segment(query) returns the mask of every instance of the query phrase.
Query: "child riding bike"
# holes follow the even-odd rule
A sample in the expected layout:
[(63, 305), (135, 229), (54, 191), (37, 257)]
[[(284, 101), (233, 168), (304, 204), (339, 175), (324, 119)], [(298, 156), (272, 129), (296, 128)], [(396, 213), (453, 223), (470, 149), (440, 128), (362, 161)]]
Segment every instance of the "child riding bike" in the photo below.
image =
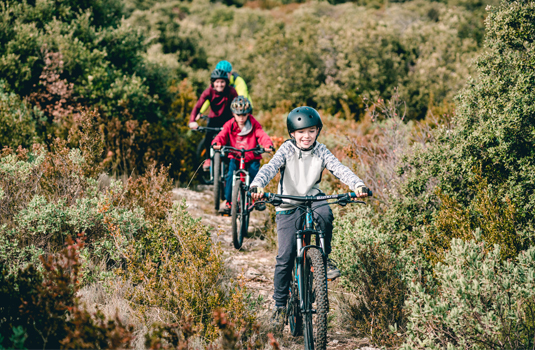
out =
[[(263, 166), (251, 184), (249, 188), (257, 187), (256, 193), (252, 193), (252, 198), (257, 200), (263, 197), (263, 189), (280, 170), (281, 174), (278, 189), (278, 194), (301, 196), (316, 196), (322, 194), (319, 188), (322, 172), (326, 168), (335, 176), (354, 191), (359, 198), (368, 196), (368, 190), (363, 181), (333, 155), (324, 144), (316, 142), (323, 125), (319, 112), (310, 107), (298, 107), (291, 111), (287, 118), (287, 127), (291, 139), (284, 142), (268, 164)], [(274, 292), (275, 308), (271, 321), (275, 331), (282, 331), (286, 317), (286, 308), (296, 249), (296, 227), (300, 227), (303, 213), (293, 202), (287, 201), (278, 207), (276, 217), (278, 241), (278, 254), (276, 258), (276, 263), (274, 279)], [(322, 202), (315, 202), (312, 207), (314, 211), (314, 216), (325, 235), (325, 253), (327, 257), (331, 253), (332, 223), (334, 218), (330, 206), (321, 206)], [(327, 258), (327, 279), (332, 280), (340, 276), (340, 272), (329, 258)]]
[[(190, 129), (197, 129), (198, 125), (196, 121), (201, 117), (200, 109), (205, 101), (210, 101), (211, 109), (209, 114), (207, 127), (214, 128), (221, 127), (233, 117), (230, 108), (230, 104), (237, 95), (236, 90), (229, 85), (229, 81), (228, 74), (224, 71), (216, 68), (211, 74), (211, 84), (201, 95), (191, 113), (189, 125)], [(211, 142), (216, 134), (216, 132), (208, 131), (205, 138), (205, 144), (206, 154), (211, 154), (209, 153)], [(206, 172), (210, 167), (210, 158), (203, 163), (203, 168)]]
[[(222, 70), (226, 72), (228, 77), (230, 86), (234, 87), (238, 95), (246, 97), (249, 101), (253, 108), (253, 104), (248, 90), (248, 87), (244, 79), (237, 73), (232, 71), (232, 67), (231, 63), (225, 60), (221, 60), (223, 61), (218, 62), (215, 69)], [(210, 106), (210, 102), (208, 100), (204, 102), (200, 111), (202, 115), (207, 111)]]
[[(269, 136), (263, 130), (260, 124), (252, 115), (252, 107), (249, 100), (246, 97), (238, 96), (231, 102), (231, 110), (234, 118), (224, 124), (223, 129), (214, 139), (212, 143), (214, 149), (219, 150), (222, 146), (229, 145), (235, 148), (251, 149), (259, 145), (265, 148), (274, 150), (273, 144)], [(232, 186), (233, 173), (239, 168), (239, 162), (232, 152), (228, 154), (229, 159), (230, 157), (228, 171), (226, 178), (225, 195), (226, 204), (220, 209), (220, 213), (229, 215), (231, 208)], [(245, 154), (245, 163), (249, 173), (250, 179), (254, 179), (259, 170), (262, 156), (249, 152)], [(266, 204), (262, 203), (255, 207), (258, 210), (264, 210)]]

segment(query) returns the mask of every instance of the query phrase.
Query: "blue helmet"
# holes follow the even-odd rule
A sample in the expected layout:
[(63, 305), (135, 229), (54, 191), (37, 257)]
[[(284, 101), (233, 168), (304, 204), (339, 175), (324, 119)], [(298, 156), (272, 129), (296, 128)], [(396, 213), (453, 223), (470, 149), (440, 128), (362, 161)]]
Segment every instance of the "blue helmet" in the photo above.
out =
[(216, 69), (220, 69), (223, 70), (228, 73), (232, 72), (232, 67), (231, 63), (225, 60), (222, 60), (216, 65)]

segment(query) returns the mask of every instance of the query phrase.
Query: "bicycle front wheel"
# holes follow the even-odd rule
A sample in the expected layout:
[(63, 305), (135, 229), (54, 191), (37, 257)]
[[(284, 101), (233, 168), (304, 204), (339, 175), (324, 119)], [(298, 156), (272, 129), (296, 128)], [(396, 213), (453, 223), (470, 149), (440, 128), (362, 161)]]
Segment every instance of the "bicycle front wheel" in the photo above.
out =
[(243, 243), (243, 237), (247, 234), (249, 221), (249, 214), (247, 210), (247, 198), (243, 183), (241, 180), (236, 180), (233, 187), (231, 216), (232, 228), (233, 244), (236, 249), (240, 249)]
[[(197, 160), (196, 161), (197, 167), (201, 167), (199, 166), (210, 156), (207, 152), (204, 144), (205, 142), (205, 138), (207, 137), (204, 137), (197, 146), (196, 153)], [(206, 185), (211, 184), (211, 176), (210, 172), (207, 172), (203, 171), (202, 166), (198, 171), (198, 180), (199, 178), (201, 184), (205, 184)]]
[(214, 185), (213, 194), (214, 192), (214, 207), (215, 211), (218, 211), (220, 207), (221, 181), (221, 153), (219, 152), (215, 152), (213, 160)]
[(327, 341), (327, 317), (329, 305), (328, 300), (326, 276), (324, 261), (322, 255), (318, 249), (311, 249), (307, 251), (304, 268), (305, 288), (305, 298), (304, 333), (305, 349), (310, 350), (317, 349), (322, 350), (326, 349)]

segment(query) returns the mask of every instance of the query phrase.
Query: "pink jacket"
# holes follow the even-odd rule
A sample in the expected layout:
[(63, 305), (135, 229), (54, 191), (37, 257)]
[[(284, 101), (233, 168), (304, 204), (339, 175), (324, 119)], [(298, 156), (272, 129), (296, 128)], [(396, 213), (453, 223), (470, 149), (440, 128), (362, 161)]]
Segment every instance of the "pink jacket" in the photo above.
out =
[[(224, 124), (223, 129), (212, 141), (212, 145), (231, 146), (240, 149), (240, 148), (249, 149), (255, 148), (258, 144), (267, 149), (267, 148), (274, 146), (270, 138), (263, 130), (259, 122), (250, 114), (244, 129), (240, 130), (234, 118), (228, 121)], [(257, 155), (252, 152), (247, 152), (245, 155), (245, 163), (262, 159), (262, 155)], [(228, 158), (237, 158), (234, 153), (229, 153)]]

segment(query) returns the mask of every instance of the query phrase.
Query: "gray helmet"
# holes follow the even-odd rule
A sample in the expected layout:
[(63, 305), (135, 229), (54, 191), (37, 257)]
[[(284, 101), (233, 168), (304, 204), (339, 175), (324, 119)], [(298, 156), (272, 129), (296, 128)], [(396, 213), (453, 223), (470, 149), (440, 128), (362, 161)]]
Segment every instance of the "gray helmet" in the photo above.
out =
[(221, 69), (215, 69), (211, 74), (211, 81), (213, 82), (218, 79), (223, 79), (228, 83), (229, 82), (228, 73)]
[(252, 112), (252, 107), (249, 100), (246, 97), (242, 96), (238, 96), (233, 99), (233, 100), (230, 107), (232, 112), (236, 114), (248, 114)]
[(298, 107), (293, 110), (288, 114), (287, 121), (287, 126), (290, 137), (292, 132), (309, 127), (316, 126), (321, 130), (323, 126), (320, 115), (315, 109), (311, 107), (304, 106), (302, 107)]

